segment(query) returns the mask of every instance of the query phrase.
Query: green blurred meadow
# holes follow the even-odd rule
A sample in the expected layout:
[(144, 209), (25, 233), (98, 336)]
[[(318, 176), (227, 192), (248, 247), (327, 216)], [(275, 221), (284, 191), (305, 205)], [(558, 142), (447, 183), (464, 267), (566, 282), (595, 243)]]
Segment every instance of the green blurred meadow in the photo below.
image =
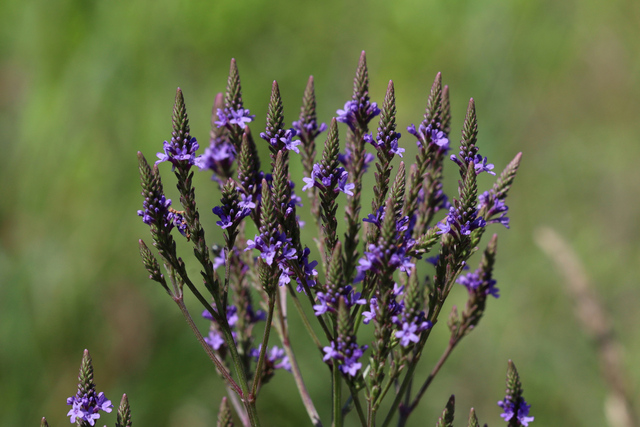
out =
[[(372, 99), (381, 103), (389, 78), (395, 81), (401, 142), (411, 163), (413, 138), (402, 129), (421, 120), (430, 86), (438, 70), (450, 87), (453, 114), (452, 145), (456, 146), (469, 97), (477, 100), (480, 150), (501, 170), (517, 152), (523, 151), (522, 165), (509, 199), (512, 230), (493, 228), (500, 236), (496, 275), (502, 298), (491, 301), (478, 329), (461, 343), (425, 396), (409, 425), (434, 425), (450, 393), (456, 395), (460, 426), (473, 405), (483, 423), (502, 425), (496, 401), (503, 397), (506, 362), (512, 358), (518, 366), (536, 426), (603, 426), (606, 391), (594, 345), (574, 315), (573, 304), (554, 265), (533, 242), (534, 230), (543, 225), (553, 227), (575, 248), (612, 318), (635, 401), (640, 401), (640, 286), (640, 125), (640, 2), (633, 0), (502, 1), (498, 0), (431, 0), (290, 2), (286, 1), (176, 1), (4, 0), (0, 5), (0, 144), (4, 160), (0, 172), (0, 426), (36, 425), (44, 415), (52, 426), (67, 424), (65, 399), (74, 393), (82, 350), (91, 349), (97, 385), (116, 403), (125, 391), (129, 396), (136, 426), (213, 426), (223, 387), (172, 301), (147, 276), (138, 256), (137, 239), (148, 238), (148, 229), (135, 214), (142, 204), (135, 153), (140, 150), (151, 160), (170, 134), (172, 105), (176, 86), (184, 90), (193, 134), (207, 146), (213, 96), (224, 89), (230, 58), (238, 59), (245, 104), (257, 117), (254, 134), (262, 130), (272, 80), (279, 81), (288, 123), (296, 119), (307, 77), (315, 75), (319, 118), (327, 122), (351, 95), (352, 80), (360, 50), (367, 51)], [(294, 426), (309, 424), (290, 375), (282, 373), (266, 386), (258, 403), (265, 425)], [(301, 367), (324, 420), (330, 419), (329, 374), (298, 325), (293, 346), (302, 354)], [(210, 243), (223, 241), (210, 211), (219, 196), (207, 173), (197, 173), (196, 184)], [(426, 377), (447, 341), (442, 320), (415, 378)], [(446, 165), (446, 191), (453, 196), (457, 176), (453, 163)], [(176, 199), (169, 165), (161, 165), (168, 194)], [(451, 295), (451, 303), (464, 305), (464, 288)], [(484, 175), (479, 188), (488, 188), (492, 181)], [(301, 183), (300, 164), (294, 167), (295, 179)], [(98, 422), (114, 424), (113, 413)]]

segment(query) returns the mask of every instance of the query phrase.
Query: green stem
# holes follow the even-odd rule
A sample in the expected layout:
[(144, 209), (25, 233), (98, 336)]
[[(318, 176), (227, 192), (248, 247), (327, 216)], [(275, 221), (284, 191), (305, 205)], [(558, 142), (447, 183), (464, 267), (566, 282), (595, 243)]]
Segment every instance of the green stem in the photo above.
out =
[(197, 339), (209, 357), (216, 366), (220, 373), (223, 375), (227, 382), (237, 394), (241, 395), (241, 389), (231, 376), (227, 369), (214, 353), (212, 348), (205, 342), (203, 337), (193, 320), (185, 305), (182, 297), (174, 297), (174, 300), (177, 304), (190, 327), (194, 333)]
[(309, 321), (295, 292), (291, 284), (288, 284), (289, 291), (292, 297), (295, 306), (300, 316), (307, 331), (311, 337), (319, 351), (322, 352), (322, 345), (319, 340)]
[(268, 305), (268, 312), (261, 346), (258, 360), (254, 376), (252, 388), (252, 395), (257, 397), (258, 390), (262, 375), (262, 370), (267, 349), (273, 317), (276, 297), (275, 291), (267, 297), (269, 298)]
[(366, 416), (364, 412), (360, 401), (358, 395), (358, 390), (356, 390), (355, 386), (352, 381), (347, 380), (346, 382), (350, 390), (352, 399), (362, 426), (367, 427)]
[(332, 372), (332, 376), (333, 400), (332, 399), (333, 407), (333, 420), (332, 427), (342, 427), (343, 423), (341, 399), (341, 374), (337, 364), (337, 360), (333, 360)]
[(231, 356), (242, 393), (240, 395), (247, 412), (252, 427), (260, 426), (255, 400), (255, 395), (251, 394), (249, 388), (245, 371), (230, 328), (225, 314), (221, 316), (218, 316), (220, 329), (224, 336)]
[(279, 288), (279, 296), (277, 300), (278, 310), (278, 322), (276, 322), (276, 331), (279, 333), (281, 341), (290, 363), (293, 377), (305, 408), (314, 427), (323, 427), (319, 415), (307, 390), (295, 355), (290, 344), (287, 322), (286, 295), (286, 288)]

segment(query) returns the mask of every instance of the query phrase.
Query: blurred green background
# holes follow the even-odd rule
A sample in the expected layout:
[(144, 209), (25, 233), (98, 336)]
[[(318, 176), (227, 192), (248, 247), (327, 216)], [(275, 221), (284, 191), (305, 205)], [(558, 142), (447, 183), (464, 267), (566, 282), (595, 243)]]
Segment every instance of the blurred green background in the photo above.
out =
[[(450, 393), (456, 393), (460, 421), (474, 405), (482, 422), (502, 425), (496, 401), (503, 397), (506, 360), (513, 359), (518, 366), (537, 426), (603, 426), (606, 391), (593, 344), (573, 314), (573, 303), (552, 263), (533, 242), (534, 230), (545, 224), (557, 229), (579, 253), (606, 308), (611, 312), (636, 402), (640, 393), (639, 269), (640, 213), (640, 2), (633, 0), (502, 1), (498, 0), (431, 0), (291, 2), (283, 0), (166, 1), (4, 0), (0, 5), (0, 118), (2, 163), (0, 183), (0, 426), (35, 425), (46, 415), (52, 426), (67, 424), (65, 398), (75, 393), (77, 371), (84, 347), (92, 351), (98, 387), (116, 402), (124, 391), (130, 396), (136, 426), (211, 426), (224, 389), (172, 301), (148, 277), (139, 260), (137, 238), (148, 239), (148, 229), (135, 214), (141, 203), (135, 152), (141, 150), (150, 160), (170, 135), (170, 117), (176, 86), (184, 90), (194, 136), (207, 145), (213, 96), (224, 89), (230, 58), (238, 59), (245, 104), (257, 117), (252, 131), (261, 132), (272, 80), (279, 81), (288, 123), (296, 119), (307, 76), (315, 75), (320, 120), (327, 122), (351, 95), (352, 79), (360, 50), (367, 50), (372, 98), (381, 103), (389, 78), (396, 83), (400, 130), (421, 120), (432, 79), (439, 70), (451, 89), (453, 120), (451, 140), (455, 148), (469, 97), (476, 98), (481, 152), (501, 170), (519, 150), (524, 153), (521, 169), (509, 198), (512, 230), (501, 230), (496, 274), (502, 297), (491, 301), (479, 329), (461, 343), (427, 394), (410, 425), (434, 425)], [(259, 408), (267, 425), (308, 425), (291, 377), (281, 373), (264, 389)], [(324, 420), (329, 418), (329, 374), (302, 334), (293, 346), (303, 354), (302, 368)], [(219, 197), (207, 173), (200, 173), (195, 180), (211, 244), (222, 239), (209, 212)], [(445, 336), (437, 333), (418, 376), (425, 377), (439, 356)], [(457, 177), (452, 163), (447, 165), (447, 193), (453, 194)], [(170, 168), (164, 164), (165, 188), (176, 198)], [(466, 292), (457, 289), (451, 301), (463, 306)], [(405, 133), (400, 145), (410, 147), (414, 139)], [(114, 424), (113, 413), (98, 422)], [(492, 181), (484, 176), (480, 188), (487, 188)]]

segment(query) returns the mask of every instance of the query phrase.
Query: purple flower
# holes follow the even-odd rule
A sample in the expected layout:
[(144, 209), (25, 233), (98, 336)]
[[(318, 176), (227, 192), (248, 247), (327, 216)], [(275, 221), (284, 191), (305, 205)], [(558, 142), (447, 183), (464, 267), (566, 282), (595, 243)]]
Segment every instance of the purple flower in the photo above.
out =
[(378, 274), (385, 270), (399, 270), (409, 274), (410, 269), (414, 266), (410, 257), (406, 255), (408, 249), (400, 245), (401, 246), (394, 246), (385, 250), (381, 247), (375, 244), (370, 244), (368, 248), (370, 250), (364, 252), (364, 257), (359, 260), (359, 264), (356, 268), (358, 273), (353, 283), (357, 283), (363, 280), (366, 270)]
[(396, 331), (395, 336), (400, 339), (400, 344), (404, 347), (409, 346), (411, 342), (416, 343), (420, 340), (419, 335), (415, 334), (418, 329), (418, 326), (414, 324), (410, 324), (406, 322), (403, 322), (401, 330)]
[(372, 120), (376, 116), (381, 113), (375, 102), (372, 103), (368, 100), (364, 100), (360, 103), (354, 100), (351, 100), (346, 102), (342, 110), (337, 110), (337, 121), (347, 124), (353, 132), (359, 123), (366, 124)]
[(92, 426), (95, 424), (95, 420), (100, 418), (99, 410), (109, 413), (112, 411), (113, 406), (110, 400), (101, 392), (96, 395), (94, 390), (90, 390), (88, 394), (79, 395), (80, 389), (76, 395), (67, 399), (67, 405), (71, 405), (72, 409), (67, 414), (70, 418), (70, 423), (75, 423), (78, 421), (83, 420), (87, 422)]
[(196, 138), (192, 137), (189, 139), (185, 138), (182, 140), (177, 140), (173, 137), (169, 142), (164, 141), (163, 146), (164, 153), (157, 153), (158, 160), (156, 164), (166, 161), (171, 162), (174, 168), (179, 165), (185, 165), (190, 166), (195, 165), (195, 153), (198, 149), (199, 145)]
[(362, 364), (357, 361), (364, 353), (368, 346), (360, 346), (352, 339), (348, 340), (349, 344), (339, 337), (336, 341), (331, 341), (330, 345), (323, 348), (325, 355), (322, 360), (326, 362), (331, 359), (336, 361), (341, 372), (346, 375), (353, 377), (357, 376), (358, 371), (362, 368)]
[[(486, 191), (478, 196), (479, 204), (479, 209), (485, 211), (488, 224), (489, 223), (499, 223), (503, 225), (507, 228), (509, 228), (509, 219), (506, 215), (508, 208), (502, 199), (497, 199), (490, 191)], [(499, 214), (499, 217), (495, 217)]]
[(417, 137), (417, 145), (422, 148), (424, 144), (433, 144), (439, 147), (439, 150), (446, 152), (449, 150), (449, 141), (447, 135), (442, 131), (430, 125), (426, 126), (422, 122), (416, 131), (415, 125), (413, 124), (407, 127), (407, 131)]
[(460, 151), (459, 157), (455, 155), (451, 155), (450, 159), (455, 163), (461, 166), (463, 162), (469, 164), (472, 160), (474, 163), (474, 168), (477, 175), (483, 172), (486, 172), (492, 175), (497, 175), (492, 171), (495, 165), (487, 163), (488, 161), (487, 157), (484, 157), (479, 154), (476, 154), (472, 157), (464, 157), (464, 152)]
[(229, 127), (232, 125), (236, 125), (243, 129), (245, 128), (247, 123), (252, 122), (256, 115), (250, 115), (249, 109), (240, 108), (236, 110), (228, 108), (218, 109), (217, 113), (219, 120), (215, 122), (215, 123), (218, 128), (223, 127)]
[(327, 130), (327, 126), (326, 123), (323, 123), (318, 127), (316, 120), (311, 120), (307, 123), (302, 124), (298, 121), (293, 121), (292, 126), (296, 131), (298, 135), (307, 135), (308, 140), (312, 140), (316, 138), (319, 134)]
[[(353, 161), (353, 156), (349, 148), (345, 148), (345, 154), (339, 153), (338, 156), (338, 160), (344, 167), (348, 169)], [(363, 171), (365, 172), (368, 170), (369, 164), (375, 160), (375, 155), (371, 153), (364, 153), (364, 160)]]
[(204, 341), (216, 351), (220, 349), (225, 343), (224, 338), (223, 338), (221, 333), (218, 331), (214, 329), (210, 329), (209, 331), (209, 335), (206, 337), (204, 337)]
[(342, 192), (353, 197), (353, 192), (351, 191), (356, 185), (352, 183), (347, 183), (348, 173), (344, 168), (340, 167), (337, 168), (333, 171), (327, 171), (323, 169), (321, 163), (315, 163), (312, 170), (311, 177), (304, 177), (303, 180), (306, 184), (302, 189), (304, 191), (314, 186), (322, 190), (331, 191), (335, 193)]
[(470, 293), (476, 292), (480, 289), (484, 289), (484, 295), (492, 295), (495, 299), (499, 298), (499, 289), (495, 286), (497, 282), (493, 279), (486, 280), (481, 276), (482, 272), (479, 270), (474, 271), (476, 272), (471, 272), (463, 276), (460, 276), (457, 280), (458, 283), (466, 287)]
[[(283, 369), (291, 372), (291, 365), (289, 359), (284, 350), (274, 345), (271, 349), (266, 351), (265, 355), (265, 359), (267, 366), (276, 369)], [(258, 348), (255, 348), (250, 351), (250, 355), (257, 361), (263, 344), (259, 344)]]
[(219, 137), (211, 139), (209, 147), (206, 148), (204, 153), (195, 159), (195, 165), (199, 167), (202, 170), (211, 170), (217, 175), (228, 178), (230, 174), (230, 170), (236, 157), (236, 150), (232, 143), (227, 138)]
[(272, 132), (264, 132), (260, 133), (260, 137), (267, 141), (273, 147), (277, 150), (281, 150), (284, 149), (290, 151), (294, 151), (297, 153), (299, 153), (297, 146), (303, 143), (299, 140), (292, 140), (297, 135), (297, 131), (292, 128), (287, 130), (278, 130), (275, 134)]
[(340, 298), (344, 299), (346, 307), (350, 308), (356, 305), (366, 305), (366, 299), (361, 298), (361, 293), (354, 290), (352, 286), (346, 285), (348, 286), (340, 287), (336, 289), (328, 289), (327, 292), (317, 292), (317, 299), (319, 303), (313, 306), (316, 317), (327, 312), (337, 312), (339, 302)]
[(525, 400), (521, 397), (518, 405), (506, 398), (503, 400), (498, 402), (498, 405), (505, 411), (500, 415), (504, 420), (509, 422), (515, 415), (518, 421), (518, 425), (521, 425), (527, 427), (529, 423), (534, 421), (534, 417), (528, 416), (531, 405), (528, 405)]
[(462, 235), (470, 235), (471, 231), (486, 226), (486, 221), (481, 216), (477, 216), (479, 211), (477, 209), (469, 216), (469, 220), (463, 223), (462, 215), (458, 213), (457, 209), (451, 206), (448, 215), (443, 221), (437, 224), (439, 228), (438, 234), (442, 234), (449, 233), (458, 238)]
[(269, 240), (262, 234), (255, 236), (254, 240), (248, 240), (246, 250), (255, 249), (260, 251), (260, 257), (269, 265), (273, 265), (274, 261), (281, 271), (278, 285), (282, 286), (290, 282), (290, 276), (294, 275), (290, 270), (287, 262), (291, 260), (297, 259), (297, 254), (295, 249), (291, 244), (291, 239), (286, 237), (285, 232), (282, 233), (276, 233), (274, 237), (269, 237)]
[(145, 197), (143, 204), (143, 210), (138, 210), (137, 215), (142, 217), (144, 223), (148, 225), (154, 225), (163, 227), (169, 232), (176, 224), (180, 230), (180, 232), (184, 234), (186, 230), (186, 223), (182, 215), (171, 210), (170, 208), (172, 201), (163, 195), (158, 198)]
[(392, 154), (397, 155), (403, 158), (402, 153), (406, 150), (398, 146), (398, 141), (402, 134), (394, 132), (390, 135), (387, 135), (383, 141), (379, 132), (376, 138), (373, 138), (372, 134), (364, 134), (364, 141), (371, 144), (378, 150), (385, 150)]

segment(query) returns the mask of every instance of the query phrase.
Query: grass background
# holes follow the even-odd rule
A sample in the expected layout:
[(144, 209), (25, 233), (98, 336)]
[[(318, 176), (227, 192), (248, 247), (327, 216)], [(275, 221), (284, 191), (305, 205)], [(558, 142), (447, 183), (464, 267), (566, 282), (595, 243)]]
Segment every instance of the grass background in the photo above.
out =
[[(33, 425), (46, 415), (52, 426), (66, 424), (64, 398), (73, 394), (83, 348), (92, 350), (98, 387), (116, 402), (124, 391), (129, 395), (137, 426), (212, 426), (223, 387), (172, 302), (148, 279), (139, 259), (136, 240), (149, 233), (135, 213), (141, 204), (135, 153), (140, 149), (150, 159), (170, 135), (170, 117), (175, 88), (183, 88), (194, 134), (206, 146), (213, 97), (225, 87), (230, 58), (238, 59), (245, 103), (257, 117), (254, 133), (263, 126), (272, 79), (279, 81), (288, 123), (296, 118), (308, 74), (315, 77), (320, 119), (327, 122), (351, 95), (352, 80), (360, 50), (367, 50), (373, 100), (381, 102), (389, 78), (396, 84), (400, 129), (421, 119), (432, 78), (439, 70), (451, 88), (453, 119), (451, 142), (457, 142), (469, 96), (476, 98), (481, 152), (500, 169), (520, 150), (525, 156), (509, 201), (512, 230), (501, 230), (496, 274), (502, 297), (491, 301), (480, 327), (459, 346), (427, 394), (411, 425), (434, 425), (449, 394), (456, 393), (460, 421), (474, 405), (482, 422), (500, 426), (498, 401), (503, 395), (506, 359), (514, 359), (524, 382), (525, 392), (538, 426), (605, 426), (604, 403), (606, 392), (592, 344), (573, 315), (573, 306), (553, 265), (532, 242), (535, 229), (545, 224), (558, 230), (576, 249), (613, 319), (634, 396), (638, 401), (640, 380), (639, 276), (640, 100), (640, 3), (632, 0), (503, 1), (497, 0), (431, 0), (291, 2), (283, 0), (166, 1), (4, 0), (0, 6), (0, 145), (3, 158), (0, 181), (0, 426)], [(266, 388), (258, 406), (266, 425), (295, 426), (308, 423), (290, 377), (281, 373)], [(294, 345), (304, 356), (301, 364), (324, 420), (328, 420), (330, 400), (327, 371), (301, 334)], [(218, 201), (207, 173), (196, 177), (205, 225), (213, 231), (215, 218), (205, 212)], [(437, 358), (445, 336), (436, 334), (419, 375), (424, 377)], [(457, 175), (449, 163), (447, 189), (452, 194)], [(458, 290), (451, 302), (464, 305), (464, 292)], [(175, 191), (166, 166), (165, 188)], [(114, 424), (114, 414), (102, 417), (100, 422)], [(209, 231), (211, 243), (222, 236)], [(411, 136), (400, 141), (409, 148)]]

